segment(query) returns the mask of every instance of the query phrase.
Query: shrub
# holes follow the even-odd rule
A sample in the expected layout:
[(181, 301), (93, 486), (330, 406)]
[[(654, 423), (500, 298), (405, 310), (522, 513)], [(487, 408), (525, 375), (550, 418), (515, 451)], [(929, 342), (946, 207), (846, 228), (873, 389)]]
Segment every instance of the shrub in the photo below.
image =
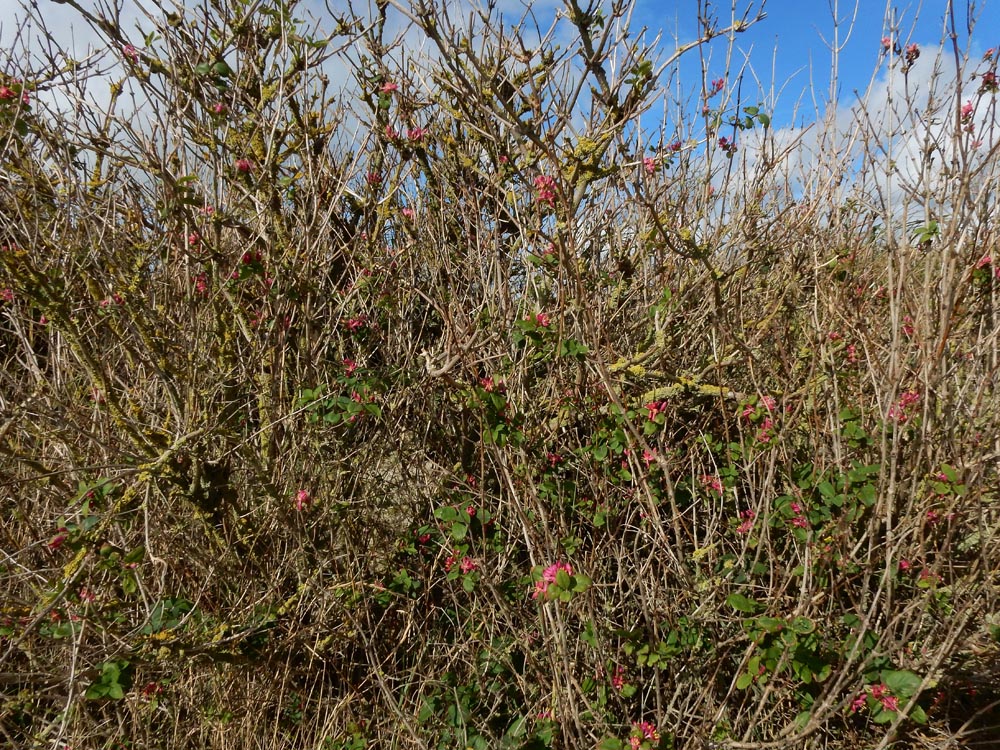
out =
[[(997, 168), (983, 156), (994, 111), (995, 60), (957, 56), (951, 86), (977, 88), (968, 103), (937, 73), (923, 101), (909, 84), (921, 50), (887, 39), (883, 61), (905, 104), (879, 125), (860, 107), (852, 136), (831, 125), (808, 173), (795, 173), (815, 136), (771, 127), (771, 102), (743, 101), (735, 70), (713, 79), (706, 68), (699, 102), (666, 101), (677, 119), (652, 128), (650, 114), (677, 59), (630, 30), (628, 3), (585, 10), (570, 0), (553, 31), (505, 23), (494, 10), (379, 2), (369, 15), (345, 13), (326, 37), (292, 0), (212, 2), (199, 12), (143, 13), (134, 32), (117, 13), (64, 0), (101, 42), (81, 61), (58, 49), (36, 11), (21, 27), (48, 40), (46, 56), (11, 52), (2, 72), (0, 469), (3, 489), (2, 732), (20, 747), (688, 747), (881, 746), (935, 736), (970, 739), (996, 721), (997, 447), (995, 226), (988, 212)], [(919, 110), (926, 147), (890, 179), (888, 160)], [(763, 16), (724, 27), (704, 16), (702, 45), (733, 39)], [(949, 180), (935, 178), (934, 150), (948, 156)], [(342, 93), (330, 86), (334, 69), (352, 77)]]

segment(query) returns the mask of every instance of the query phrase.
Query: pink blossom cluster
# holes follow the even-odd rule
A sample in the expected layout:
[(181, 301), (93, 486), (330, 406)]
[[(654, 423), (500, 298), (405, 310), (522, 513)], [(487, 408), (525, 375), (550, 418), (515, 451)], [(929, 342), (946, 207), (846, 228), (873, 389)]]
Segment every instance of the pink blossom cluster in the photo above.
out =
[(648, 419), (653, 422), (657, 415), (666, 411), (667, 407), (667, 401), (648, 402), (644, 407), (648, 412)]
[(707, 490), (713, 491), (720, 495), (723, 493), (723, 487), (720, 477), (709, 475), (703, 475), (700, 479), (703, 487)]
[(539, 175), (534, 179), (534, 183), (537, 193), (536, 201), (539, 203), (546, 203), (551, 206), (554, 206), (556, 197), (555, 184), (555, 180), (552, 176), (546, 175)]
[(915, 391), (907, 391), (902, 393), (897, 403), (891, 406), (888, 413), (888, 418), (902, 424), (906, 422), (908, 418), (907, 409), (919, 401), (920, 397), (919, 393)]
[(789, 506), (794, 516), (790, 519), (789, 523), (797, 528), (808, 529), (810, 528), (809, 521), (805, 518), (803, 506), (799, 503), (794, 501)]
[(611, 678), (611, 685), (616, 691), (621, 692), (625, 685), (625, 680), (626, 672), (625, 667), (621, 665), (617, 665)]
[(980, 94), (995, 93), (1000, 89), (1000, 83), (998, 83), (997, 73), (989, 71), (980, 75), (980, 86), (978, 90)]
[(658, 741), (660, 736), (654, 724), (647, 721), (633, 723), (632, 732), (629, 739), (631, 750), (638, 750), (644, 741)]
[(752, 510), (748, 509), (740, 512), (739, 516), (741, 523), (736, 527), (736, 532), (740, 534), (747, 534), (752, 530), (756, 513)]
[(1000, 280), (1000, 264), (994, 264), (992, 257), (988, 254), (982, 257), (977, 263), (974, 270), (982, 271), (986, 271), (990, 266), (994, 266), (993, 275)]
[[(0, 100), (13, 100), (18, 98), (18, 92), (6, 85), (0, 85)], [(21, 102), (26, 105), (30, 103), (30, 98), (28, 92), (22, 89), (20, 96)], [(16, 80), (15, 83), (20, 83), (20, 80)]]
[(535, 588), (532, 595), (533, 600), (540, 597), (547, 598), (549, 587), (554, 584), (560, 571), (565, 571), (568, 575), (572, 576), (572, 567), (567, 563), (559, 561), (544, 569), (541, 579), (535, 583)]
[(863, 691), (856, 697), (852, 703), (852, 711), (859, 711), (865, 704), (868, 696), (880, 703), (885, 710), (890, 711), (899, 711), (898, 698), (890, 693), (888, 686), (883, 683), (879, 684), (870, 686), (867, 691)]
[(466, 555), (459, 557), (459, 553), (454, 552), (447, 557), (444, 563), (445, 570), (449, 572), (457, 565), (462, 574), (468, 574), (479, 569), (479, 564), (475, 559)]
[(295, 493), (294, 503), (297, 511), (302, 511), (312, 503), (312, 498), (309, 492), (304, 489), (300, 489)]

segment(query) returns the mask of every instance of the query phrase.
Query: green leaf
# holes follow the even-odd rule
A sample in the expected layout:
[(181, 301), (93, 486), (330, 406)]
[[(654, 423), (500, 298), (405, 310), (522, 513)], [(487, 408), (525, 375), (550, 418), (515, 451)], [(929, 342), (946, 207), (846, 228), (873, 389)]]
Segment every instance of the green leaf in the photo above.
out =
[(889, 722), (896, 718), (897, 712), (893, 711), (888, 711), (880, 708), (872, 717), (874, 722), (878, 724), (884, 724)]
[(779, 618), (767, 617), (758, 617), (748, 623), (759, 628), (768, 633), (774, 633), (779, 631), (786, 625), (785, 621)]
[(451, 526), (451, 535), (456, 540), (461, 540), (467, 535), (468, 529), (468, 524), (457, 522)]
[(761, 605), (757, 602), (739, 593), (734, 593), (727, 596), (726, 603), (734, 609), (740, 612), (749, 613), (755, 612)]
[(736, 682), (736, 688), (740, 690), (745, 690), (752, 684), (753, 680), (753, 675), (745, 672), (741, 674), (738, 678)]
[(928, 720), (926, 713), (923, 708), (916, 704), (909, 713), (909, 718), (919, 724), (926, 724)]
[(452, 506), (443, 506), (436, 509), (434, 513), (435, 517), (444, 522), (448, 522), (453, 521), (458, 518), (458, 510)]
[(881, 675), (881, 679), (888, 687), (894, 695), (903, 698), (910, 698), (918, 691), (923, 679), (913, 672), (902, 670), (898, 671), (894, 670), (882, 670)]
[(765, 129), (769, 127), (770, 123), (770, 117), (766, 114), (761, 113), (756, 117)]
[(196, 74), (201, 75), (206, 75), (212, 71), (212, 65), (209, 63), (201, 63), (196, 66), (195, 70)]
[(625, 745), (622, 741), (615, 737), (604, 737), (597, 745), (597, 750), (624, 750)]
[(789, 623), (789, 627), (795, 632), (799, 634), (807, 634), (813, 632), (816, 628), (815, 623), (809, 618), (802, 616), (797, 616)]

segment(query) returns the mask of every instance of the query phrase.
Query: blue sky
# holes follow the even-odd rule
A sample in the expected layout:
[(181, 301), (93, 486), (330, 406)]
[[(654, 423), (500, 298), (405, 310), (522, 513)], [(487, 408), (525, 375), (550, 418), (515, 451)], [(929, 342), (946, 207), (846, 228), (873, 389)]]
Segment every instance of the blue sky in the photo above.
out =
[[(833, 43), (835, 26), (831, 6), (835, 0), (766, 0), (765, 19), (737, 37), (731, 68), (737, 72), (746, 59), (766, 89), (773, 83), (778, 96), (773, 118), (775, 127), (801, 125), (815, 119), (814, 97), (821, 111), (829, 99), (832, 58), (828, 43)], [(868, 0), (850, 1), (840, 0), (837, 15), (842, 21), (839, 32), (843, 49), (839, 56), (838, 97), (841, 104), (851, 104), (854, 90), (864, 91), (880, 61), (880, 40), (888, 31), (886, 3)], [(696, 0), (638, 0), (633, 25), (663, 30), (665, 45), (672, 50), (674, 35), (683, 43), (693, 38), (696, 32)], [(898, 37), (903, 42), (916, 42), (927, 55), (933, 57), (943, 38), (947, 0), (897, 3)], [(980, 2), (978, 21), (970, 39), (965, 4), (962, 0), (956, 0), (955, 16), (961, 50), (971, 43), (972, 60), (977, 58), (989, 47), (1000, 47), (1000, 0)], [(700, 66), (697, 51), (687, 54), (681, 69), (682, 86), (688, 87), (700, 79)], [(720, 39), (711, 44), (710, 80), (725, 74), (725, 41)], [(722, 25), (728, 25), (729, 1), (714, 4)], [(744, 101), (756, 96), (756, 82), (748, 76), (744, 84)], [(739, 0), (741, 11), (748, 4)], [(800, 108), (793, 120), (796, 104)]]

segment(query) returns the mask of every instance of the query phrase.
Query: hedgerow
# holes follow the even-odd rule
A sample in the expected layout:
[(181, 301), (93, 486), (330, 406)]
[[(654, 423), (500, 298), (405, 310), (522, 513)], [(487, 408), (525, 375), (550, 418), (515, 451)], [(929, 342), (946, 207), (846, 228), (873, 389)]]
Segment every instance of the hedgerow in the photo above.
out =
[[(997, 732), (998, 339), (995, 192), (996, 55), (975, 59), (946, 39), (937, 71), (916, 86), (920, 48), (891, 29), (873, 85), (895, 87), (892, 107), (858, 106), (817, 133), (777, 129), (740, 69), (713, 70), (705, 50), (726, 47), (764, 16), (700, 17), (701, 37), (673, 53), (630, 26), (631, 4), (617, 0), (602, 9), (567, 0), (551, 28), (527, 11), (516, 25), (495, 10), (386, 0), (363, 12), (345, 9), (326, 32), (293, 0), (218, 0), (174, 11), (62, 2), (100, 41), (79, 59), (56, 45), (42, 12), (26, 13), (0, 73), (0, 416), (4, 604), (0, 613), (0, 733), (11, 746), (77, 748), (637, 748), (970, 747)], [(682, 55), (702, 55), (702, 82), (664, 89)]]

